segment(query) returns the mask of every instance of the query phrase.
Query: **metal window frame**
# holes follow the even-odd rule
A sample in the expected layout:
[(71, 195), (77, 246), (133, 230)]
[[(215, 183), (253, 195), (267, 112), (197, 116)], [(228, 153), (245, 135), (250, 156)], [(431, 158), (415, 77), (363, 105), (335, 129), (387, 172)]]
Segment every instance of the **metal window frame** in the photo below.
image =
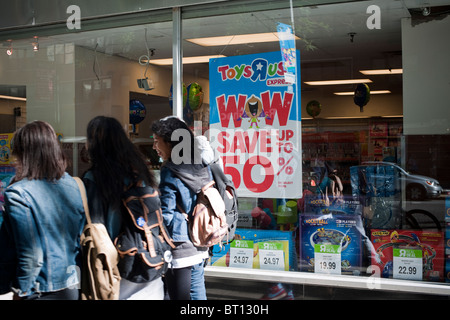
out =
[(344, 275), (331, 275), (314, 273), (291, 271), (280, 271), (223, 267), (206, 266), (205, 271), (205, 278), (215, 278), (239, 280), (295, 284), (300, 285), (304, 285), (321, 286), (364, 290), (387, 291), (391, 291), (407, 293), (450, 296), (450, 288), (449, 284), (405, 280), (391, 279), (375, 277), (371, 277)]

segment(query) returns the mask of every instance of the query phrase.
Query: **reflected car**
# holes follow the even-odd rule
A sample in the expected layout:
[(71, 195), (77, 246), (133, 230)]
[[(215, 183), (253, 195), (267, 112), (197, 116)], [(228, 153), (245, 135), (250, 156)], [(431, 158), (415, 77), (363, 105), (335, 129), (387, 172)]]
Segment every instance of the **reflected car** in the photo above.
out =
[(412, 174), (408, 172), (401, 167), (394, 163), (384, 162), (371, 161), (369, 162), (364, 162), (363, 165), (388, 165), (393, 166), (398, 173), (401, 182), (404, 181), (406, 189), (406, 199), (408, 200), (419, 201), (427, 199), (439, 198), (443, 191), (442, 187), (437, 180), (429, 177), (420, 175)]

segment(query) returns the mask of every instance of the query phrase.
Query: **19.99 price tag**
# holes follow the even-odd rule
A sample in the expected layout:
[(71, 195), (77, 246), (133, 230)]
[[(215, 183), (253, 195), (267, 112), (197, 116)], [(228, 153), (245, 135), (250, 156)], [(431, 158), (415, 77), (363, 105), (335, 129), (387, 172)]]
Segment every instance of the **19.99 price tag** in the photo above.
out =
[(253, 268), (253, 241), (241, 240), (234, 240), (230, 246), (230, 260), (229, 265), (230, 267), (249, 268)]
[(272, 242), (258, 242), (259, 255), (260, 269), (281, 270), (281, 271), (285, 270), (284, 256), (283, 245), (282, 243)]
[(423, 269), (422, 250), (411, 249), (393, 248), (393, 278), (407, 280), (422, 280), (423, 274)]
[(341, 250), (340, 245), (322, 244), (315, 244), (314, 249), (314, 273), (337, 274), (341, 274)]

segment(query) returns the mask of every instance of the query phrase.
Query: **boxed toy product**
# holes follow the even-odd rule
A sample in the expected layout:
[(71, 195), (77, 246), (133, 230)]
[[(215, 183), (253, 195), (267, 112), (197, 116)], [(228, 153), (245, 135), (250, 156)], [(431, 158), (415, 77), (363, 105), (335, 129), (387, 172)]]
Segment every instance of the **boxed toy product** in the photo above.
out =
[(329, 215), (301, 215), (299, 224), (300, 232), (300, 271), (340, 274), (350, 274), (357, 275), (361, 272), (362, 260), (362, 239), (361, 241), (362, 223), (360, 215)]
[(372, 264), (380, 266), (381, 276), (385, 278), (391, 277), (395, 278), (413, 280), (440, 281), (444, 281), (444, 233), (436, 231), (404, 230), (393, 230), (371, 229), (371, 240), (376, 251), (376, 256), (372, 256)]
[(294, 241), (292, 231), (245, 229), (236, 228), (235, 239), (229, 244), (220, 246), (216, 245), (212, 248), (211, 266), (235, 267), (259, 269), (281, 270), (283, 271), (296, 270), (296, 258)]
[(11, 141), (13, 137), (13, 133), (2, 133), (4, 134), (0, 134), (0, 165), (8, 165), (12, 163), (11, 154)]

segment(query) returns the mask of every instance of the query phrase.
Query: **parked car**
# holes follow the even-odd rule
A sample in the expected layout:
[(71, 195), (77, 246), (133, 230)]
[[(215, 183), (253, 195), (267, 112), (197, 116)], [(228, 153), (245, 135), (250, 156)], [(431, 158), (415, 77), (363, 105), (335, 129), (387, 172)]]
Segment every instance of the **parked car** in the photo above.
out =
[(384, 162), (371, 161), (369, 162), (364, 162), (363, 165), (391, 165), (398, 174), (401, 184), (404, 180), (404, 184), (406, 189), (406, 199), (411, 200), (423, 200), (428, 199), (437, 198), (443, 193), (443, 189), (437, 180), (429, 177), (420, 175), (412, 174), (408, 172), (401, 167), (394, 163)]

